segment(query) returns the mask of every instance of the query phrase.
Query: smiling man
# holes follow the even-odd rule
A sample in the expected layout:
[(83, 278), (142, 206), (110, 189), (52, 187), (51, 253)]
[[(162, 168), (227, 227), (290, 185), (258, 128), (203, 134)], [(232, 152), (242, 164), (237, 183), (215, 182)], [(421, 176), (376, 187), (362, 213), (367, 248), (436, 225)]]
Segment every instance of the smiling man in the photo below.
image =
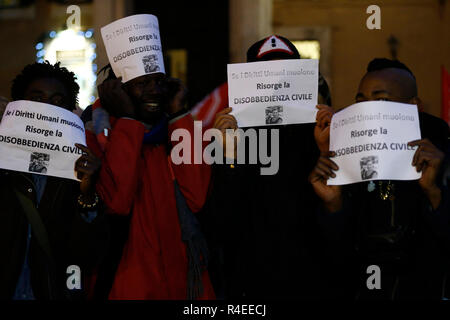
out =
[[(103, 161), (97, 190), (104, 201), (111, 215), (131, 215), (130, 229), (109, 296), (110, 299), (174, 299), (213, 298), (214, 295), (201, 260), (205, 258), (197, 252), (192, 256), (191, 238), (187, 237), (187, 233), (200, 236), (198, 228), (190, 223), (194, 218), (191, 211), (187, 217), (183, 215), (180, 201), (193, 211), (197, 211), (202, 207), (206, 197), (210, 174), (208, 165), (183, 164), (174, 165), (169, 157), (171, 145), (169, 138), (176, 128), (188, 129), (193, 137), (193, 119), (184, 107), (185, 89), (179, 80), (167, 78), (162, 72), (137, 77), (125, 83), (113, 77), (103, 82), (98, 88), (100, 98), (93, 106), (93, 126), (98, 128), (101, 123), (108, 122), (109, 130), (106, 137), (101, 129), (99, 134), (88, 135), (88, 145), (98, 152)], [(97, 113), (105, 109), (110, 116), (101, 120)], [(174, 189), (175, 178), (178, 185)]]
[[(115, 241), (112, 250), (120, 257), (117, 270), (107, 271), (114, 274), (111, 286), (106, 279), (99, 289), (111, 299), (135, 299), (142, 300), (215, 298), (206, 269), (206, 246), (193, 212), (199, 211), (204, 204), (209, 183), (210, 169), (207, 164), (174, 164), (169, 155), (173, 145), (170, 138), (174, 129), (186, 129), (194, 136), (194, 121), (185, 106), (186, 89), (181, 81), (166, 76), (159, 44), (145, 44), (152, 39), (136, 36), (137, 43), (128, 44), (132, 33), (123, 38), (116, 37), (112, 43), (105, 41), (108, 52), (131, 52), (117, 64), (110, 56), (111, 67), (107, 79), (98, 86), (99, 98), (93, 105), (92, 118), (93, 133), (87, 136), (88, 145), (93, 148), (103, 160), (97, 190), (107, 207), (109, 218), (118, 221), (117, 216), (129, 216), (129, 227), (123, 249)], [(135, 26), (139, 20), (145, 27), (157, 25), (156, 17), (148, 15), (138, 15), (124, 18), (112, 24), (124, 21)], [(148, 49), (140, 59), (136, 58), (138, 46)], [(109, 36), (108, 26), (101, 30)], [(150, 60), (154, 65), (150, 68), (148, 64)], [(123, 74), (125, 79), (115, 75)], [(122, 227), (128, 228), (125, 222)]]

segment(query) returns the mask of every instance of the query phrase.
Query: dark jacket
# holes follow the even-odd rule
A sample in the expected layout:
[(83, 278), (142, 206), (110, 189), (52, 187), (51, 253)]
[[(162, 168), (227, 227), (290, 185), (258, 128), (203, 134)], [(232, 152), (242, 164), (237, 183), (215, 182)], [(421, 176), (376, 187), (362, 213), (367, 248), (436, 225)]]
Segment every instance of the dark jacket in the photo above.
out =
[[(93, 222), (89, 223), (82, 218), (82, 211), (78, 210), (77, 199), (80, 192), (78, 182), (70, 180), (48, 176), (46, 185), (38, 209), (42, 220), (46, 228), (53, 258), (48, 258), (33, 235), (31, 239), (29, 253), (29, 263), (31, 271), (31, 285), (36, 299), (79, 299), (85, 296), (85, 280), (94, 269), (106, 245), (108, 233), (101, 210), (98, 210), (98, 215)], [(36, 204), (36, 189), (30, 174), (0, 170), (0, 202), (2, 206), (0, 213), (0, 299), (11, 299), (14, 293), (21, 272), (25, 257), (28, 229), (28, 220), (14, 190), (15, 189), (28, 197)], [(76, 265), (80, 267), (82, 280), (82, 290), (68, 290), (66, 283), (68, 276), (65, 271), (69, 265)]]
[(282, 298), (315, 297), (314, 289), (319, 276), (315, 273), (314, 257), (317, 233), (310, 203), (313, 198), (311, 186), (308, 182), (308, 176), (314, 165), (319, 153), (313, 137), (314, 123), (271, 127), (262, 127), (269, 130), (267, 137), (274, 128), (280, 130), (279, 151), (279, 171), (274, 175), (261, 175), (260, 170), (261, 164), (214, 165), (213, 188), (201, 221), (210, 243), (212, 255), (210, 270), (217, 296), (227, 298)]

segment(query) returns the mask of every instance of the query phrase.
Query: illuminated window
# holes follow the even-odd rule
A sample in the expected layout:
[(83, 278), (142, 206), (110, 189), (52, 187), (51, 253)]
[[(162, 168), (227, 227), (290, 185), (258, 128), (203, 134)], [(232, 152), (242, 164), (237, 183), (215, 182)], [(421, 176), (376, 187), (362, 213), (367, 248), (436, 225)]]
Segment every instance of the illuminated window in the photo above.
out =
[(303, 40), (299, 41), (293, 41), (294, 46), (296, 47), (300, 54), (301, 58), (310, 59), (320, 59), (320, 42), (316, 40)]
[(169, 69), (170, 76), (182, 80), (183, 84), (187, 82), (187, 49), (171, 49), (166, 51), (169, 63)]
[(79, 99), (79, 106), (82, 110), (94, 102), (95, 98), (94, 94), (95, 90), (97, 65), (93, 62), (96, 58), (95, 50), (96, 46), (93, 39), (93, 30), (79, 31), (69, 29), (58, 32), (52, 30), (48, 35), (48, 40), (35, 44), (37, 61), (41, 63), (46, 60), (53, 64), (59, 61), (62, 66), (75, 73), (80, 88)]

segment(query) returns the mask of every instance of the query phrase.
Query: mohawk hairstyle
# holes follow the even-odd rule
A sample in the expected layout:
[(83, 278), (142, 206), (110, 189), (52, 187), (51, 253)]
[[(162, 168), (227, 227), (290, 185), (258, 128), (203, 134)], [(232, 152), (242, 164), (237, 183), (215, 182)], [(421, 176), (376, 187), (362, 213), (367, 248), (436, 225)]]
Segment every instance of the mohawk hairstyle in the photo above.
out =
[(27, 88), (34, 80), (45, 78), (54, 78), (60, 81), (66, 89), (68, 93), (68, 106), (72, 110), (76, 109), (78, 101), (79, 86), (76, 82), (76, 77), (74, 73), (61, 66), (59, 61), (53, 65), (47, 60), (43, 63), (35, 63), (27, 65), (17, 77), (13, 81), (11, 92), (11, 96), (13, 100), (19, 100), (23, 99)]
[(395, 68), (404, 70), (411, 74), (411, 75), (415, 80), (415, 77), (411, 70), (404, 64), (401, 62), (397, 60), (392, 60), (385, 58), (376, 58), (369, 62), (369, 63), (367, 67), (367, 72), (379, 71), (380, 70), (391, 68)]

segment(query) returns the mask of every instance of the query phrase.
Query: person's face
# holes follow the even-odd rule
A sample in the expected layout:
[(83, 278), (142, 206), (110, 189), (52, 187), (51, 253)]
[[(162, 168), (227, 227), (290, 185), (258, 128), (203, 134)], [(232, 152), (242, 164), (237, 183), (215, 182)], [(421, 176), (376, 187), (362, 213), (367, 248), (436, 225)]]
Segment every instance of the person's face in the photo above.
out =
[(272, 115), (274, 118), (278, 118), (279, 115), (278, 110), (274, 110)]
[(27, 100), (55, 105), (61, 107), (70, 111), (72, 111), (68, 104), (68, 98), (69, 96), (67, 91), (63, 84), (59, 80), (52, 78), (42, 78), (33, 80), (26, 89), (24, 95), (24, 99)]
[(360, 83), (356, 97), (356, 102), (371, 101), (379, 100), (384, 101), (389, 101), (405, 103), (414, 103), (415, 95), (412, 88), (414, 80), (403, 70), (392, 68), (367, 73), (363, 78)]
[(160, 119), (164, 113), (165, 105), (167, 104), (168, 90), (165, 74), (160, 73), (153, 73), (155, 74), (144, 75), (131, 80), (125, 83), (124, 88), (133, 102), (136, 108), (136, 112), (138, 119), (150, 124), (154, 123)]

